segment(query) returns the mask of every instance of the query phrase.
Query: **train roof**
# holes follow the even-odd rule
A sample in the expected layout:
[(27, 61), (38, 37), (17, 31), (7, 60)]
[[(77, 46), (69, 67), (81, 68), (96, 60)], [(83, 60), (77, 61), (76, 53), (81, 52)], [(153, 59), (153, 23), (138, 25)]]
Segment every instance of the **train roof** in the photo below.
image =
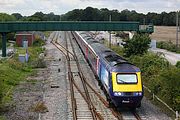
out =
[(79, 33), (83, 39), (87, 42), (100, 58), (103, 58), (103, 61), (109, 65), (110, 66), (118, 69), (118, 67), (125, 68), (127, 68), (124, 70), (131, 71), (129, 70), (136, 71), (140, 71), (139, 68), (138, 68), (132, 64), (130, 63), (125, 59), (113, 51), (102, 44), (96, 40), (87, 32), (79, 32)]

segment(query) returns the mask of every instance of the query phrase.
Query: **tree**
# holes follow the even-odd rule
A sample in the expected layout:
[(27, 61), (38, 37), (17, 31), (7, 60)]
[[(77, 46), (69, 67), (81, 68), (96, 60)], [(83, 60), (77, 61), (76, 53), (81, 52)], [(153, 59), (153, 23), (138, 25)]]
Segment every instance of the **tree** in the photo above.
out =
[(101, 20), (104, 21), (109, 21), (109, 18), (110, 12), (107, 8), (104, 8), (100, 9)]
[(83, 10), (82, 16), (82, 20), (85, 21), (97, 21), (101, 20), (100, 15), (100, 10), (96, 9), (98, 8), (87, 7), (87, 8)]
[(82, 19), (82, 10), (78, 9), (74, 9), (73, 11), (69, 11), (69, 12), (63, 15), (61, 15), (61, 20), (64, 21), (81, 21)]
[(125, 43), (121, 44), (125, 47), (123, 49), (126, 57), (130, 57), (132, 55), (141, 55), (147, 52), (147, 51), (149, 47), (149, 43), (150, 45), (151, 40), (149, 36), (150, 35), (144, 34), (135, 34), (133, 38), (131, 39), (127, 39), (122, 41)]
[(23, 16), (21, 14), (17, 13), (13, 13), (12, 16), (13, 16), (17, 19), (15, 20), (20, 20)]
[(13, 16), (5, 13), (0, 13), (0, 21), (15, 21), (17, 19)]

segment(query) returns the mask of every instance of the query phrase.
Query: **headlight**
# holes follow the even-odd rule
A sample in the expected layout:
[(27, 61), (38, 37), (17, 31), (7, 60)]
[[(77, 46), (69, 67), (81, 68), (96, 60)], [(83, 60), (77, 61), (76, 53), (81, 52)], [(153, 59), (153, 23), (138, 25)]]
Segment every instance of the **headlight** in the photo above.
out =
[(114, 96), (121, 96), (123, 94), (120, 92), (114, 92)]
[(137, 92), (135, 92), (135, 96), (138, 96), (140, 94)]
[(139, 96), (142, 96), (142, 92), (139, 92)]
[(134, 96), (142, 96), (142, 92), (136, 92), (135, 91)]

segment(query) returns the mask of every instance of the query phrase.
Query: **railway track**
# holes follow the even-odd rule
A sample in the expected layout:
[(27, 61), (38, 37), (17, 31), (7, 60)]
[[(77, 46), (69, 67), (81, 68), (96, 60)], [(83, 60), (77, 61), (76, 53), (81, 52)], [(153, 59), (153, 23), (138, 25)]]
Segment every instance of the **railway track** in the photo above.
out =
[[(73, 116), (69, 118), (74, 120), (79, 119), (91, 119), (96, 120), (97, 118), (101, 120), (103, 120), (103, 119), (99, 113), (95, 110), (95, 108), (90, 100), (90, 99), (87, 88), (83, 82), (83, 79), (81, 77), (77, 78), (78, 77), (76, 73), (78, 73), (78, 71), (73, 71), (78, 69), (75, 62), (74, 58), (71, 57), (70, 58), (70, 54), (74, 57), (72, 53), (72, 52), (69, 51), (70, 48), (67, 47), (69, 47), (68, 43), (68, 39), (66, 43), (66, 48), (57, 44), (57, 42), (52, 41), (53, 44), (66, 56), (68, 65), (68, 75), (70, 88), (71, 98), (72, 115)], [(78, 81), (76, 80), (81, 80), (84, 91), (83, 92), (81, 88), (77, 87), (79, 86), (73, 81)], [(66, 52), (65, 52), (61, 49), (63, 48)], [(66, 37), (65, 39), (67, 39)]]
[(136, 111), (132, 111), (133, 114), (137, 120), (141, 120), (141, 118), (137, 112)]
[[(96, 91), (88, 81), (84, 75), (83, 71), (81, 69), (74, 47), (77, 43), (73, 43), (72, 40), (74, 37), (69, 33), (65, 34), (65, 39), (64, 37), (65, 43), (65, 47), (62, 45), (58, 43), (59, 35), (59, 34), (60, 33), (56, 32), (51, 42), (53, 45), (57, 47), (57, 49), (64, 54), (67, 60), (68, 71), (68, 75), (70, 91), (70, 96), (71, 100), (69, 102), (71, 105), (72, 110), (69, 112), (71, 113), (69, 119), (77, 120), (78, 119), (90, 119), (97, 120), (95, 119), (104, 120), (105, 118), (108, 119), (115, 119), (122, 120), (123, 118), (121, 113), (119, 112), (118, 112), (112, 108), (108, 108), (109, 107), (109, 106), (108, 102), (104, 99), (100, 93)], [(102, 109), (105, 107), (107, 108), (111, 111), (111, 114), (107, 113), (110, 114), (107, 116), (111, 116), (110, 118), (106, 116), (108, 115), (106, 114), (101, 112), (104, 111), (97, 108), (98, 107), (93, 104), (96, 102), (99, 104), (103, 104), (104, 107)], [(141, 120), (141, 119), (137, 113), (135, 112), (133, 112), (133, 116), (134, 115), (136, 119)], [(91, 99), (94, 98), (94, 100)], [(98, 103), (97, 101), (98, 98)]]

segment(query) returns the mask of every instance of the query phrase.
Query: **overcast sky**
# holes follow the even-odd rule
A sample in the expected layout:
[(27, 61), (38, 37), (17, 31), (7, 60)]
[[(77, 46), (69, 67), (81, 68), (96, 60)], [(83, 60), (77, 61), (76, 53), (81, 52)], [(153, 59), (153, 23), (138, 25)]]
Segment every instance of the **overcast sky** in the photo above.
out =
[(20, 13), (23, 15), (31, 15), (38, 11), (40, 11), (44, 13), (48, 13), (53, 12), (56, 14), (63, 14), (71, 10), (76, 9), (83, 9), (89, 6), (97, 8), (107, 8), (111, 10), (114, 9), (116, 9), (120, 11), (126, 9), (132, 10), (136, 10), (138, 12), (144, 13), (151, 12), (155, 12), (160, 13), (164, 11), (168, 12), (180, 10), (180, 0), (0, 0), (0, 12), (3, 12), (11, 14), (12, 13)]

